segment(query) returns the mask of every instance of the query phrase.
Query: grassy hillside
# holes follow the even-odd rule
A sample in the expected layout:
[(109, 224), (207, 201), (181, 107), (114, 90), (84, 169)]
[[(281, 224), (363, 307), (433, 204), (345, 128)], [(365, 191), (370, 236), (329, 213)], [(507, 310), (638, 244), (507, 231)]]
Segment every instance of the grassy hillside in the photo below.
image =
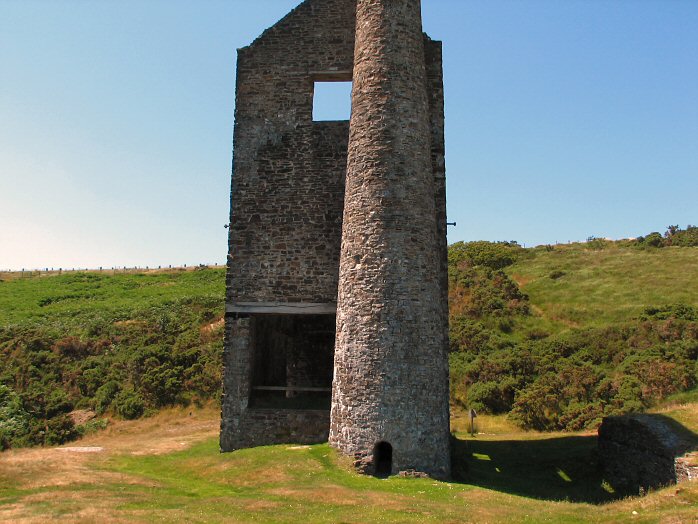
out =
[(603, 417), (647, 409), (672, 394), (693, 389), (698, 382), (698, 247), (656, 246), (637, 241), (612, 242), (594, 239), (586, 243), (523, 249), (515, 243), (454, 243), (449, 253), (451, 366), (451, 388), (453, 401), (485, 413), (506, 413), (523, 427), (540, 430), (576, 430), (596, 427)]
[(196, 402), (218, 397), (220, 391), (223, 317), (224, 271), (220, 269), (186, 270), (108, 274), (95, 272), (75, 273), (27, 278), (4, 278), (0, 285), (0, 423), (0, 447), (60, 443), (74, 438), (86, 430), (104, 425), (98, 420), (83, 428), (76, 427), (69, 413), (79, 409), (116, 414), (124, 418), (134, 418), (172, 404)]
[[(428, 479), (374, 478), (357, 475), (328, 445), (264, 447), (220, 455), (217, 444), (218, 409), (168, 409), (149, 419), (114, 423), (106, 430), (67, 447), (7, 450), (0, 461), (0, 522), (41, 522), (56, 520), (70, 522), (260, 522), (279, 523), (308, 522), (476, 522), (539, 523), (694, 522), (698, 505), (698, 483), (654, 491), (642, 498), (619, 498), (601, 478), (596, 468), (593, 435), (520, 433), (500, 421), (482, 417), (489, 434), (472, 437), (459, 433), (453, 457), (460, 477), (452, 483), (438, 482)], [(698, 405), (688, 404), (664, 408), (662, 412), (698, 432)]]
[[(452, 397), (455, 407), (475, 407), (479, 412), (511, 415), (511, 420), (528, 429), (551, 430), (594, 428), (602, 416), (646, 409), (669, 395), (693, 389), (698, 381), (698, 247), (676, 247), (678, 241), (651, 234), (644, 243), (593, 241), (587, 243), (524, 249), (515, 244), (458, 243), (449, 248)], [(0, 273), (0, 447), (61, 443), (104, 424), (98, 420), (87, 427), (76, 427), (69, 413), (81, 409), (124, 418), (137, 418), (167, 406), (218, 399), (220, 391), (224, 288), (224, 269), (200, 269), (135, 272), (82, 272), (28, 276)]]
[(22, 278), (18, 273), (0, 273), (0, 327), (6, 328), (10, 326), (27, 323), (54, 326), (66, 324), (74, 328), (86, 327), (90, 322), (109, 321), (135, 318), (140, 312), (178, 302), (207, 300), (222, 308), (224, 289), (224, 269), (197, 269), (184, 269), (120, 272), (93, 272), (39, 273), (35, 276)]
[[(525, 250), (514, 244), (456, 244), (450, 249), (451, 352), (455, 482), (445, 483), (424, 479), (376, 479), (359, 476), (326, 445), (265, 447), (222, 455), (218, 453), (219, 411), (214, 402), (220, 394), (224, 273), (220, 268), (108, 274), (96, 272), (26, 277), (0, 276), (0, 447), (14, 447), (79, 440), (70, 446), (5, 450), (0, 457), (0, 522), (92, 521), (381, 522), (691, 522), (698, 506), (698, 485), (658, 490), (641, 499), (622, 498), (601, 477), (596, 462), (594, 426), (603, 415), (650, 409), (670, 417), (698, 434), (698, 247), (655, 246), (650, 248), (632, 243), (594, 242)], [(477, 436), (470, 437), (462, 408), (478, 407)], [(68, 414), (80, 409), (97, 411), (99, 418), (78, 426)], [(564, 431), (521, 431), (521, 427)]]
[(647, 306), (658, 306), (683, 303), (698, 307), (698, 248), (671, 247), (651, 250), (641, 250), (621, 243), (605, 242), (601, 246), (592, 244), (557, 245), (551, 250), (539, 248), (528, 251), (527, 255), (505, 270), (528, 296), (537, 314), (560, 330), (569, 327), (599, 327), (638, 318)]

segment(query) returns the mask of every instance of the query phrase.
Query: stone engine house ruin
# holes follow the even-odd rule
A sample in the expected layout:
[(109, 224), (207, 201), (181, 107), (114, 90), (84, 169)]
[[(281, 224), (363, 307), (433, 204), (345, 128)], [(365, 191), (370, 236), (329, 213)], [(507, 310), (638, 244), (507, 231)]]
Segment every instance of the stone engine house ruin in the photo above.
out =
[[(422, 33), (420, 0), (306, 0), (249, 46), (238, 51), (234, 148), (226, 305), (224, 385), (220, 442), (222, 451), (269, 444), (326, 442), (353, 458), (359, 470), (380, 475), (412, 470), (444, 478), (450, 474), (447, 336), (447, 266), (443, 91), (441, 44)], [(313, 121), (314, 86), (322, 82), (353, 82), (350, 121)]]

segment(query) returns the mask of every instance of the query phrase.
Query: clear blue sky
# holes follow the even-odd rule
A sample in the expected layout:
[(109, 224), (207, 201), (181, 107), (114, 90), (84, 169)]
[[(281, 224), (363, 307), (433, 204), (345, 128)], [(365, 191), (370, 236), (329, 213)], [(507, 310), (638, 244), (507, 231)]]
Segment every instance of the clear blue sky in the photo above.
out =
[[(234, 102), (235, 49), (246, 45), (299, 2), (295, 0), (148, 1), (0, 0), (0, 268), (191, 264), (225, 261)], [(423, 0), (425, 30), (444, 42), (445, 61), (449, 219), (459, 224), (450, 230), (449, 240), (516, 240), (527, 245), (582, 240), (590, 236), (620, 238), (698, 221), (698, 0)]]

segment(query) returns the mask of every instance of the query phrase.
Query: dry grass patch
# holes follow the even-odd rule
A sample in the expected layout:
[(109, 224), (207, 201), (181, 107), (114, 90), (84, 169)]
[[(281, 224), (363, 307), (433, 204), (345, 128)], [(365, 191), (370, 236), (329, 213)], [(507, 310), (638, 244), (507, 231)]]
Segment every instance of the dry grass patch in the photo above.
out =
[(79, 441), (79, 446), (103, 446), (108, 454), (154, 455), (170, 453), (186, 449), (195, 443), (217, 435), (220, 428), (218, 407), (211, 405), (202, 409), (186, 408), (171, 408), (163, 410), (153, 417), (131, 421), (118, 421), (110, 423), (106, 430), (89, 436)]
[[(217, 411), (213, 406), (200, 410), (169, 409), (151, 418), (138, 421), (115, 421), (107, 429), (65, 447), (9, 450), (0, 455), (0, 486), (7, 486), (0, 494), (10, 495), (10, 502), (0, 506), (0, 520), (10, 522), (44, 521), (47, 514), (51, 519), (81, 521), (117, 522), (125, 521), (113, 509), (123, 502), (129, 487), (156, 488), (161, 484), (157, 481), (128, 473), (109, 470), (106, 466), (111, 457), (123, 455), (160, 455), (182, 450), (217, 433)], [(108, 491), (95, 491), (94, 486), (118, 486)], [(75, 450), (103, 448), (101, 452), (85, 453)], [(43, 517), (38, 519), (33, 516), (37, 510)], [(103, 515), (111, 515), (110, 519), (104, 520)]]
[[(589, 441), (589, 437), (515, 432), (504, 417), (481, 417), (496, 435), (477, 437), (459, 451), (465, 454), (490, 453), (491, 461), (469, 460), (468, 484), (446, 483), (423, 479), (374, 479), (355, 474), (349, 460), (325, 446), (275, 446), (222, 454), (217, 452), (218, 410), (214, 407), (198, 410), (169, 410), (155, 417), (135, 422), (116, 422), (109, 429), (81, 441), (78, 446), (103, 446), (103, 453), (62, 452), (55, 448), (11, 451), (0, 456), (0, 486), (7, 486), (0, 509), (0, 522), (140, 522), (165, 521), (216, 522), (454, 522), (568, 522), (697, 522), (698, 483), (660, 490), (642, 498), (625, 499), (600, 505), (586, 502), (571, 503), (539, 491), (527, 495), (524, 488), (532, 483), (554, 481), (532, 471), (557, 456), (576, 463), (574, 447)], [(524, 486), (493, 482), (497, 475), (520, 478)], [(671, 408), (686, 417), (694, 415), (694, 406)], [(488, 471), (492, 481), (489, 485), (481, 477)], [(561, 465), (574, 478), (576, 472)]]
[(47, 520), (69, 522), (134, 522), (126, 513), (117, 509), (120, 502), (109, 490), (89, 490), (84, 491), (72, 490), (61, 490), (32, 494), (23, 498), (21, 502), (5, 506), (0, 506), (0, 520), (8, 522), (46, 522)]
[(357, 490), (351, 487), (332, 484), (325, 484), (320, 487), (312, 486), (306, 488), (282, 487), (266, 490), (265, 493), (273, 497), (281, 497), (294, 500), (304, 504), (320, 502), (325, 505), (343, 508), (360, 508), (362, 512), (367, 509), (385, 511), (413, 513), (422, 511), (421, 507), (433, 504), (423, 493), (415, 497), (387, 492), (377, 486), (375, 492), (367, 489)]
[[(257, 486), (261, 484), (279, 484), (292, 483), (293, 477), (285, 469), (280, 466), (271, 466), (264, 468), (255, 469), (248, 471), (236, 464), (230, 465), (224, 470), (228, 473), (222, 481), (230, 485), (240, 487), (248, 487)], [(219, 468), (211, 468), (212, 471)]]

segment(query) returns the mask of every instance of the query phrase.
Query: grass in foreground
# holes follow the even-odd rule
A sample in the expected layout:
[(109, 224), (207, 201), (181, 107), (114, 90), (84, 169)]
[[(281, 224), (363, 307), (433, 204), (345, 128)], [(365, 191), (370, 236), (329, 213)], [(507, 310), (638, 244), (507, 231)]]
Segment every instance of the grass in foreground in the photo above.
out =
[[(693, 484), (663, 489), (640, 499), (625, 499), (599, 504), (613, 496), (604, 490), (593, 463), (593, 436), (507, 432), (470, 438), (459, 434), (455, 455), (466, 475), (462, 482), (443, 483), (425, 479), (377, 479), (355, 475), (346, 462), (326, 445), (266, 447), (219, 455), (216, 436), (219, 412), (213, 408), (193, 412), (171, 410), (142, 421), (116, 423), (102, 433), (82, 440), (72, 446), (100, 446), (104, 451), (87, 454), (53, 448), (10, 451), (0, 455), (0, 521), (41, 522), (51, 519), (75, 522), (167, 521), (218, 522), (619, 522), (695, 522), (698, 505), (698, 486)], [(674, 406), (666, 414), (684, 421), (696, 421), (696, 404)]]

